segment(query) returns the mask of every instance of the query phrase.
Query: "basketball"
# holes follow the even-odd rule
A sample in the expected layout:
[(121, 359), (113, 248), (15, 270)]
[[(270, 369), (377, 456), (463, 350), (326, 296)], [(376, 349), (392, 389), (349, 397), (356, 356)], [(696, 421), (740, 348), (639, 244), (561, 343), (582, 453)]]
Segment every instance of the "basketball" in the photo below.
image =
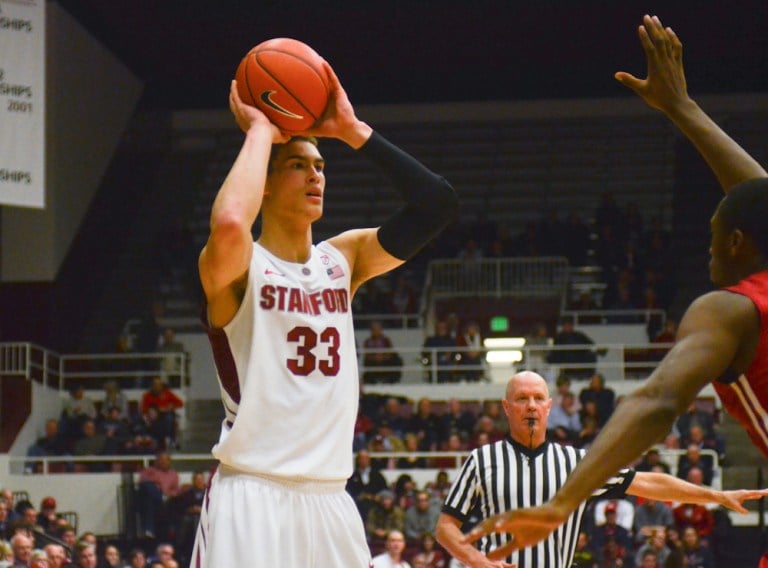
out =
[(241, 61), (236, 72), (237, 90), (242, 101), (261, 110), (277, 127), (286, 132), (300, 132), (308, 129), (320, 119), (326, 108), (329, 96), (329, 81), (323, 65), (324, 59), (309, 46), (297, 40), (288, 38), (274, 38), (261, 43), (251, 49)]

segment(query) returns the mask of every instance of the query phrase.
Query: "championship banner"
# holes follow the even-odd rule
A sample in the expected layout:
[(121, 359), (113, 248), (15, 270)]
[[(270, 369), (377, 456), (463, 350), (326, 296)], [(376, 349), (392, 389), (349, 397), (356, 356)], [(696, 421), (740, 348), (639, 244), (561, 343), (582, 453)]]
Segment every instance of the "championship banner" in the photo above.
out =
[(44, 106), (45, 80), (45, 0), (0, 0), (0, 204), (5, 204), (41, 208), (45, 206), (45, 110)]

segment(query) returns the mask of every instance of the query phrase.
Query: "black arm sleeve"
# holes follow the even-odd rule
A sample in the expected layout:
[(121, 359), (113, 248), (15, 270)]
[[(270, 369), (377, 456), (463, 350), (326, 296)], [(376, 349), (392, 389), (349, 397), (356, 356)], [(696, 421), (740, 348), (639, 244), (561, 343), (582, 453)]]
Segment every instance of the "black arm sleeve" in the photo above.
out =
[(382, 224), (378, 231), (378, 239), (384, 249), (397, 258), (407, 260), (413, 256), (430, 241), (456, 217), (458, 212), (458, 201), (453, 187), (443, 178), (434, 173), (408, 154), (389, 142), (375, 131), (359, 150), (380, 168), (392, 181), (396, 190), (402, 195), (406, 202), (404, 206)]

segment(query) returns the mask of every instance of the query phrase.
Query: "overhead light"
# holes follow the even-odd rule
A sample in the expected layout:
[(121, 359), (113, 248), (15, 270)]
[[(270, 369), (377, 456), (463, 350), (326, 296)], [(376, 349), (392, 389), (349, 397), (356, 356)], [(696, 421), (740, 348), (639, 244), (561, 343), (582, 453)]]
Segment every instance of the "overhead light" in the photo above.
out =
[(491, 337), (484, 339), (484, 346), (489, 349), (519, 349), (525, 346), (527, 340), (523, 337)]
[(486, 355), (486, 361), (490, 364), (508, 364), (518, 362), (523, 359), (523, 353), (519, 350), (496, 350), (492, 351), (488, 351)]

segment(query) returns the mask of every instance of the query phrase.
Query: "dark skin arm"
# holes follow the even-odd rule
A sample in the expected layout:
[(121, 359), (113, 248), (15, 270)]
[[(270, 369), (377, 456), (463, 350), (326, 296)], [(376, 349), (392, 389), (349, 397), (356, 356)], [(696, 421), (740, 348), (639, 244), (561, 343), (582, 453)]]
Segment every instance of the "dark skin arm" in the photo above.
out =
[(537, 508), (513, 511), (487, 519), (469, 533), (468, 541), (473, 542), (485, 534), (496, 532), (511, 532), (515, 538), (509, 547), (495, 551), (490, 557), (501, 558), (513, 550), (530, 546), (545, 538), (566, 520), (572, 511), (587, 499), (617, 471), (641, 456), (648, 448), (670, 430), (677, 416), (687, 408), (704, 386), (730, 369), (742, 374), (755, 356), (760, 328), (759, 316), (752, 302), (744, 296), (724, 291), (716, 291), (702, 296), (691, 305), (682, 319), (676, 344), (645, 383), (623, 401), (559, 492), (549, 503)]

